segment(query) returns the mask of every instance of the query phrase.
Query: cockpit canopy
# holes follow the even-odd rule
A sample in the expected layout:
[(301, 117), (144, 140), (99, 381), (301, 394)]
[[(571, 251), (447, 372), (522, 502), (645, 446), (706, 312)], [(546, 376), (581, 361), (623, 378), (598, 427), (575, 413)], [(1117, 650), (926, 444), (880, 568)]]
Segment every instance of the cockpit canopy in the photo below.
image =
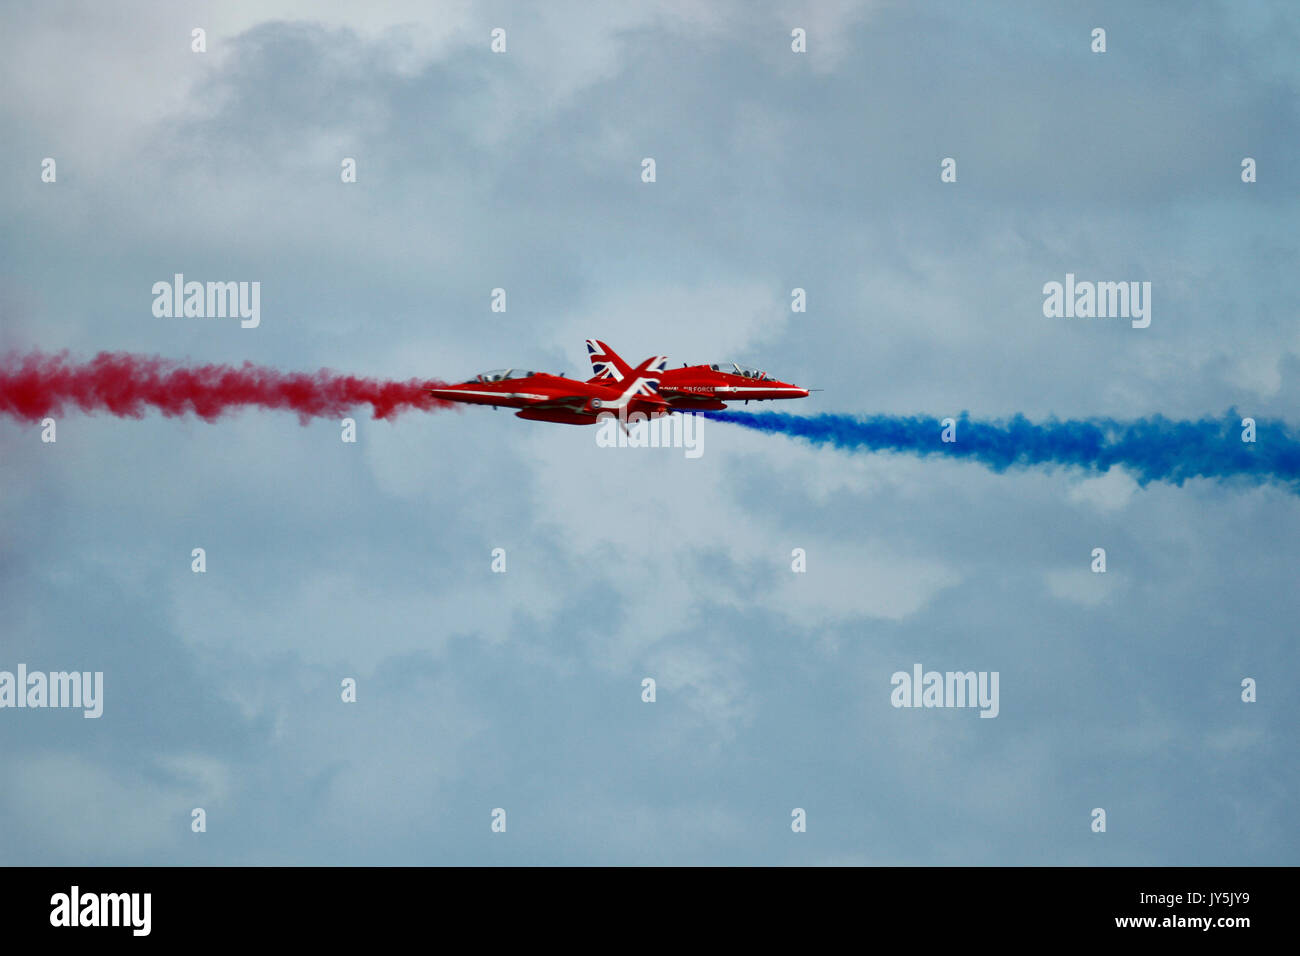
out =
[(520, 369), (499, 369), (482, 373), (467, 383), (488, 383), (506, 380), (527, 378), (539, 374), (535, 371)]
[(728, 362), (715, 364), (709, 366), (712, 370), (720, 373), (738, 375), (748, 378), (757, 379), (765, 379), (768, 377), (766, 372), (757, 369)]

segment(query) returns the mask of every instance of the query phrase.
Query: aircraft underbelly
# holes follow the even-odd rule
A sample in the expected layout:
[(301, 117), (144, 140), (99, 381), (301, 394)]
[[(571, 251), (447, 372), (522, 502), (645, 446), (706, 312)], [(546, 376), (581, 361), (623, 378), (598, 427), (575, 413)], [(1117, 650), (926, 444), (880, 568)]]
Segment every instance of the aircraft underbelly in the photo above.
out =
[(515, 413), (517, 417), (523, 419), (575, 425), (591, 425), (596, 423), (596, 418), (591, 415), (559, 410), (523, 409)]
[(673, 410), (684, 411), (722, 410), (727, 407), (724, 401), (710, 394), (677, 392), (662, 395), (669, 403)]

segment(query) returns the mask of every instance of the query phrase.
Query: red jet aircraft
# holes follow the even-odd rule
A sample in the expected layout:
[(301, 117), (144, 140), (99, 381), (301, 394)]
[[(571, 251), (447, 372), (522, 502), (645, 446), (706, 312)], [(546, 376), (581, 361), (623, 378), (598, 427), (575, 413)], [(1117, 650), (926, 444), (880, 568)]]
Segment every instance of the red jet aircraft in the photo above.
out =
[[(720, 410), (727, 408), (725, 401), (787, 399), (809, 397), (810, 390), (770, 378), (766, 372), (732, 363), (720, 363), (711, 365), (698, 365), (668, 370), (662, 373), (658, 392), (671, 409), (678, 411)], [(587, 340), (586, 345), (595, 376), (589, 382), (624, 382), (635, 372), (606, 344), (597, 340)]]
[(646, 360), (618, 381), (602, 382), (582, 382), (560, 376), (516, 369), (504, 369), (483, 373), (464, 383), (427, 390), (439, 399), (517, 409), (516, 416), (524, 419), (579, 425), (595, 424), (600, 414), (611, 413), (624, 418), (634, 412), (641, 412), (648, 416), (669, 411), (667, 403), (657, 395), (662, 373), (667, 361), (666, 357), (656, 356)]

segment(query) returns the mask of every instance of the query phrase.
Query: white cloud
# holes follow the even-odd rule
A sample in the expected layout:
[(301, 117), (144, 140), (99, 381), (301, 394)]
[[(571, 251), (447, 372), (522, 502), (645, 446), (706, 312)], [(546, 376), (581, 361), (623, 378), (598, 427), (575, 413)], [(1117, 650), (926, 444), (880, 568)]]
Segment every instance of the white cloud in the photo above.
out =
[(1103, 475), (1081, 480), (1073, 484), (1068, 491), (1068, 497), (1071, 502), (1086, 504), (1102, 513), (1113, 513), (1126, 507), (1140, 486), (1122, 467), (1114, 466)]
[(1123, 577), (1111, 570), (1104, 573), (1093, 573), (1087, 565), (1081, 568), (1052, 570), (1043, 573), (1047, 589), (1054, 598), (1085, 606), (1095, 606), (1112, 599), (1123, 586)]

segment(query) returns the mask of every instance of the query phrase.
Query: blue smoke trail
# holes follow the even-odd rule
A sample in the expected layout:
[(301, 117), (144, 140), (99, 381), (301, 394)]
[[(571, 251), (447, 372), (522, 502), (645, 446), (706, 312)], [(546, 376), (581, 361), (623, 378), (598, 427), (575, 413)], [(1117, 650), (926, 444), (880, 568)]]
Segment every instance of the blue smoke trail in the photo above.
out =
[(1010, 467), (1073, 466), (1102, 473), (1114, 465), (1125, 466), (1142, 486), (1156, 480), (1181, 485), (1190, 478), (1241, 478), (1256, 484), (1274, 480), (1300, 494), (1300, 439), (1281, 421), (1256, 421), (1256, 443), (1242, 442), (1241, 418), (1231, 409), (1222, 420), (1176, 421), (1159, 416), (1127, 421), (1096, 418), (1073, 421), (1051, 420), (1035, 424), (1019, 414), (1007, 421), (972, 421), (965, 412), (956, 421), (956, 442), (942, 442), (940, 421), (930, 417), (877, 415), (860, 418), (836, 413), (803, 417), (779, 412), (748, 413), (728, 410), (698, 413), (709, 419), (774, 434), (782, 434), (844, 449), (902, 452), (924, 456), (939, 455), (976, 461), (999, 473)]

